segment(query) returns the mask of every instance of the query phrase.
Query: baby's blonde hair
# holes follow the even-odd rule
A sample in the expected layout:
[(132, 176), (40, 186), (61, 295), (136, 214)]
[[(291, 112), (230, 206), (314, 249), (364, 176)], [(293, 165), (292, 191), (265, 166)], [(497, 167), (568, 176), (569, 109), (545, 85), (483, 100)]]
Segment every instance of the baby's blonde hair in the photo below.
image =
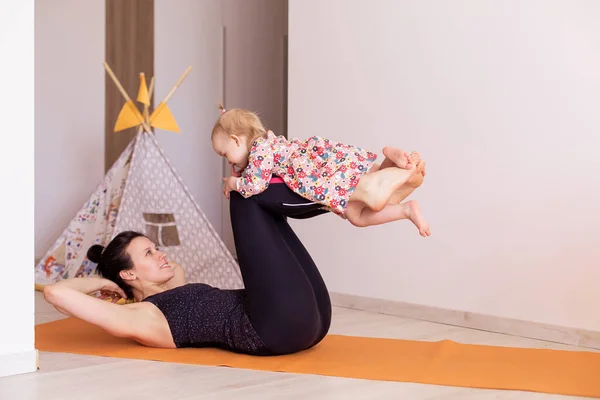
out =
[(222, 104), (219, 102), (219, 109), (221, 110), (221, 114), (217, 120), (212, 130), (211, 139), (215, 137), (218, 133), (223, 133), (229, 136), (234, 135), (246, 138), (249, 147), (258, 137), (267, 137), (267, 132), (260, 119), (257, 114), (248, 110), (238, 109), (225, 110)]

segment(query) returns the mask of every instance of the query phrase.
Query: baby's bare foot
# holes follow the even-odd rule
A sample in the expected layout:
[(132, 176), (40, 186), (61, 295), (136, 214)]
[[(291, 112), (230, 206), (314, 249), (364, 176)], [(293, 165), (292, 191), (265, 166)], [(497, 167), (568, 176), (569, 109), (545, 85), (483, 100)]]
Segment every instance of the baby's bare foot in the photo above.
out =
[(414, 151), (409, 155), (412, 164), (417, 165), (422, 161), (423, 161), (423, 166), (421, 171), (422, 176), (425, 176), (426, 174), (424, 161), (421, 158), (419, 153), (415, 151)]
[(374, 211), (380, 211), (387, 205), (395, 191), (405, 184), (416, 172), (416, 168), (410, 163), (410, 169), (404, 169), (396, 167), (383, 169), (363, 177), (359, 182), (359, 186), (351, 199), (356, 196), (355, 200), (361, 201)]
[(400, 168), (406, 169), (410, 169), (411, 165), (417, 165), (411, 163), (411, 159), (408, 153), (400, 149), (391, 147), (384, 147), (382, 151), (386, 159), (382, 162), (381, 168), (384, 168), (392, 166), (391, 164)]
[(415, 188), (419, 187), (422, 183), (424, 179), (424, 177), (426, 173), (425, 168), (426, 164), (425, 160), (419, 160), (419, 161), (415, 163), (416, 167), (416, 173), (414, 174), (407, 180), (406, 185), (410, 187)]
[(421, 236), (426, 237), (430, 236), (430, 228), (428, 222), (424, 218), (421, 213), (420, 208), (417, 202), (412, 200), (405, 203), (406, 207), (406, 214), (408, 218), (413, 222), (418, 229)]
[(415, 169), (415, 173), (411, 175), (404, 185), (399, 188), (391, 197), (389, 201), (390, 204), (399, 204), (403, 201), (417, 188), (421, 185), (424, 179), (425, 171), (425, 160), (420, 160)]
[(409, 158), (414, 165), (417, 165), (421, 159), (420, 154), (419, 152), (415, 151), (414, 151), (409, 154)]

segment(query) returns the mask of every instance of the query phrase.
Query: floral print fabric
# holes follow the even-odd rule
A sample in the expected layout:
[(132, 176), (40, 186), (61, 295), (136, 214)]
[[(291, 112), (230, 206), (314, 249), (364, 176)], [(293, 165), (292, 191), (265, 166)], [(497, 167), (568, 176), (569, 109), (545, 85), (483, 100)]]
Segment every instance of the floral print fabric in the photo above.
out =
[(355, 146), (332, 142), (328, 139), (315, 136), (303, 141), (295, 138), (289, 140), (282, 136), (275, 136), (270, 130), (267, 137), (256, 140), (250, 150), (248, 164), (238, 182), (237, 191), (246, 198), (260, 193), (267, 188), (272, 174), (281, 177), (287, 186), (303, 197), (323, 205), (325, 209), (344, 217), (348, 202), (362, 175), (368, 172), (377, 157), (374, 153)]

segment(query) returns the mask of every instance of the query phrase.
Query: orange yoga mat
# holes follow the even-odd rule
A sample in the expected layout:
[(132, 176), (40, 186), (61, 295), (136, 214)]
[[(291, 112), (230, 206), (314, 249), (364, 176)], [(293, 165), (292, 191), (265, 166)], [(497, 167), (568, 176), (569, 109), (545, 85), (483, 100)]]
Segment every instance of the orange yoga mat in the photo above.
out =
[(531, 391), (578, 396), (600, 397), (600, 353), (500, 347), (456, 343), (451, 341), (428, 342), (333, 335), (329, 335), (317, 346), (309, 350), (292, 355), (269, 357), (248, 356), (215, 349), (163, 349), (147, 348), (127, 339), (115, 338), (94, 326), (73, 317), (36, 326), (36, 348), (41, 351), (57, 352), (215, 366), (224, 366), (247, 369), (378, 380), (395, 381), (466, 387)]

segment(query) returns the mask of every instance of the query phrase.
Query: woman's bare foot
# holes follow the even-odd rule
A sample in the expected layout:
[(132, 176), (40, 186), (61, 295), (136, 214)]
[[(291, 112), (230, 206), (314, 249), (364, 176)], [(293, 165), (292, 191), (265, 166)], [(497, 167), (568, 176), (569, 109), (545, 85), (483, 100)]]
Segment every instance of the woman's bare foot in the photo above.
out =
[(409, 220), (415, 224), (418, 229), (421, 236), (426, 237), (430, 236), (430, 228), (428, 222), (424, 218), (421, 213), (420, 208), (417, 202), (412, 200), (405, 203), (404, 202), (406, 215)]

